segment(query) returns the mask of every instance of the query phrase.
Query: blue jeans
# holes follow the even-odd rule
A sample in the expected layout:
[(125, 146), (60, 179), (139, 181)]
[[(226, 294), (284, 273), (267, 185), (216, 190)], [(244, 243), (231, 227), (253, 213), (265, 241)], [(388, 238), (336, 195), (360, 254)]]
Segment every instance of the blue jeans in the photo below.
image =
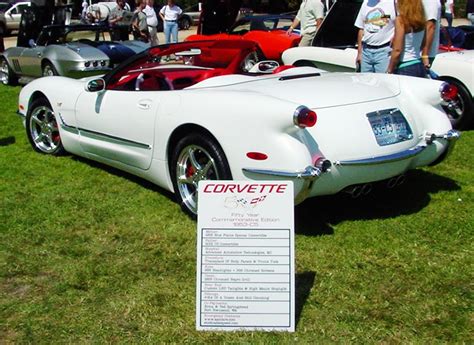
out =
[(452, 27), (453, 19), (453, 15), (450, 13), (445, 13), (445, 17), (447, 21), (448, 25), (448, 27)]
[[(171, 43), (177, 43), (178, 41), (178, 23), (176, 22), (164, 21), (164, 30), (165, 40), (166, 44)], [(173, 36), (173, 42), (171, 42), (171, 36)]]
[(422, 62), (418, 62), (420, 63), (413, 64), (405, 67), (397, 68), (394, 72), (394, 74), (410, 76), (417, 77), (426, 78), (427, 76), (427, 72)]
[(361, 72), (384, 73), (387, 71), (390, 58), (391, 48), (390, 46), (379, 48), (373, 48), (363, 47), (362, 51)]

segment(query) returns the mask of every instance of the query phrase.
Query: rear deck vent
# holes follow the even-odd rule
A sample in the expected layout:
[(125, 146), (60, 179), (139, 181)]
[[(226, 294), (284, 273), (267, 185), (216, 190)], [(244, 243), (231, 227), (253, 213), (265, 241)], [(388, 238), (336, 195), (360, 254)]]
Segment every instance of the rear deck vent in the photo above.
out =
[(278, 80), (280, 81), (284, 81), (289, 80), (298, 79), (312, 77), (316, 77), (322, 75), (319, 73), (310, 73), (306, 74), (294, 75), (280, 77)]

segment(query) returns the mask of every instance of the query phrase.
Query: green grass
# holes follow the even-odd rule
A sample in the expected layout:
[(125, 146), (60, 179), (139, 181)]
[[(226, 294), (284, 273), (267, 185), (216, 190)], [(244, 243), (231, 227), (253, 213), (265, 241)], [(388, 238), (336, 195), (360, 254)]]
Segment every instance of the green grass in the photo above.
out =
[(220, 333), (195, 331), (195, 268), (196, 224), (182, 213), (169, 194), (148, 183), (113, 169), (72, 156), (55, 158), (35, 153), (28, 144), (22, 124), (15, 113), (19, 88), (0, 87), (0, 342), (42, 343), (73, 342), (177, 342), (308, 343), (312, 342), (403, 343), (473, 342), (473, 259), (474, 132), (465, 132), (448, 160), (435, 167), (410, 173), (406, 184), (395, 190), (379, 189), (364, 199), (353, 201), (343, 195), (310, 200), (296, 209), (296, 246), (298, 325), (295, 334), (261, 333)]

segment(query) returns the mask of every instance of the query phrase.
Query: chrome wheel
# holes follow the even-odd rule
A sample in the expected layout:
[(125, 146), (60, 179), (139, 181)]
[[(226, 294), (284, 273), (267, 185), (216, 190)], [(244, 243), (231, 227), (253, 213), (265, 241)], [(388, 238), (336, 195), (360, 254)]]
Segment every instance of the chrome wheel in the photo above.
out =
[(1, 60), (0, 67), (0, 80), (2, 84), (7, 85), (9, 84), (10, 75), (9, 71), (9, 67), (7, 61), (5, 60)]
[(49, 64), (46, 64), (43, 68), (43, 75), (44, 77), (49, 76), (53, 76), (57, 75), (57, 74), (53, 66)]
[(447, 112), (448, 117), (453, 125), (454, 128), (459, 121), (460, 121), (463, 115), (465, 110), (465, 106), (463, 98), (458, 95), (458, 96), (455, 101), (455, 105), (456, 106), (451, 109), (446, 109), (446, 114)]
[(456, 98), (451, 105), (443, 107), (450, 121), (453, 128), (459, 130), (467, 130), (473, 128), (474, 122), (474, 102), (471, 94), (465, 86), (460, 82), (456, 80), (448, 79), (445, 80), (441, 78), (440, 80), (443, 80), (455, 86), (458, 90), (458, 94)]
[(198, 182), (204, 180), (219, 180), (219, 175), (218, 170), (215, 162), (210, 153), (200, 146), (194, 145), (188, 145), (180, 153), (176, 165), (176, 179), (178, 192), (185, 207), (195, 214), (197, 213), (197, 208)]
[(41, 106), (34, 109), (29, 118), (29, 122), (28, 123), (30, 136), (32, 144), (41, 152), (51, 154), (61, 149), (61, 140), (56, 119), (51, 109), (45, 106)]

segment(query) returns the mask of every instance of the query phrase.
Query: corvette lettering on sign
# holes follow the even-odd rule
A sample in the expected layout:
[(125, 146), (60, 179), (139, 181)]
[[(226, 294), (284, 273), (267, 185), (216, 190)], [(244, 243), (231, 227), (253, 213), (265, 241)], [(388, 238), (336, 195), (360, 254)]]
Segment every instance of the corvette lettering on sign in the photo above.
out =
[(198, 330), (239, 330), (294, 331), (295, 320), (294, 311), (295, 300), (294, 277), (294, 246), (293, 185), (288, 182), (265, 182), (255, 183), (228, 181), (202, 181), (199, 186), (198, 232), (196, 324)]

